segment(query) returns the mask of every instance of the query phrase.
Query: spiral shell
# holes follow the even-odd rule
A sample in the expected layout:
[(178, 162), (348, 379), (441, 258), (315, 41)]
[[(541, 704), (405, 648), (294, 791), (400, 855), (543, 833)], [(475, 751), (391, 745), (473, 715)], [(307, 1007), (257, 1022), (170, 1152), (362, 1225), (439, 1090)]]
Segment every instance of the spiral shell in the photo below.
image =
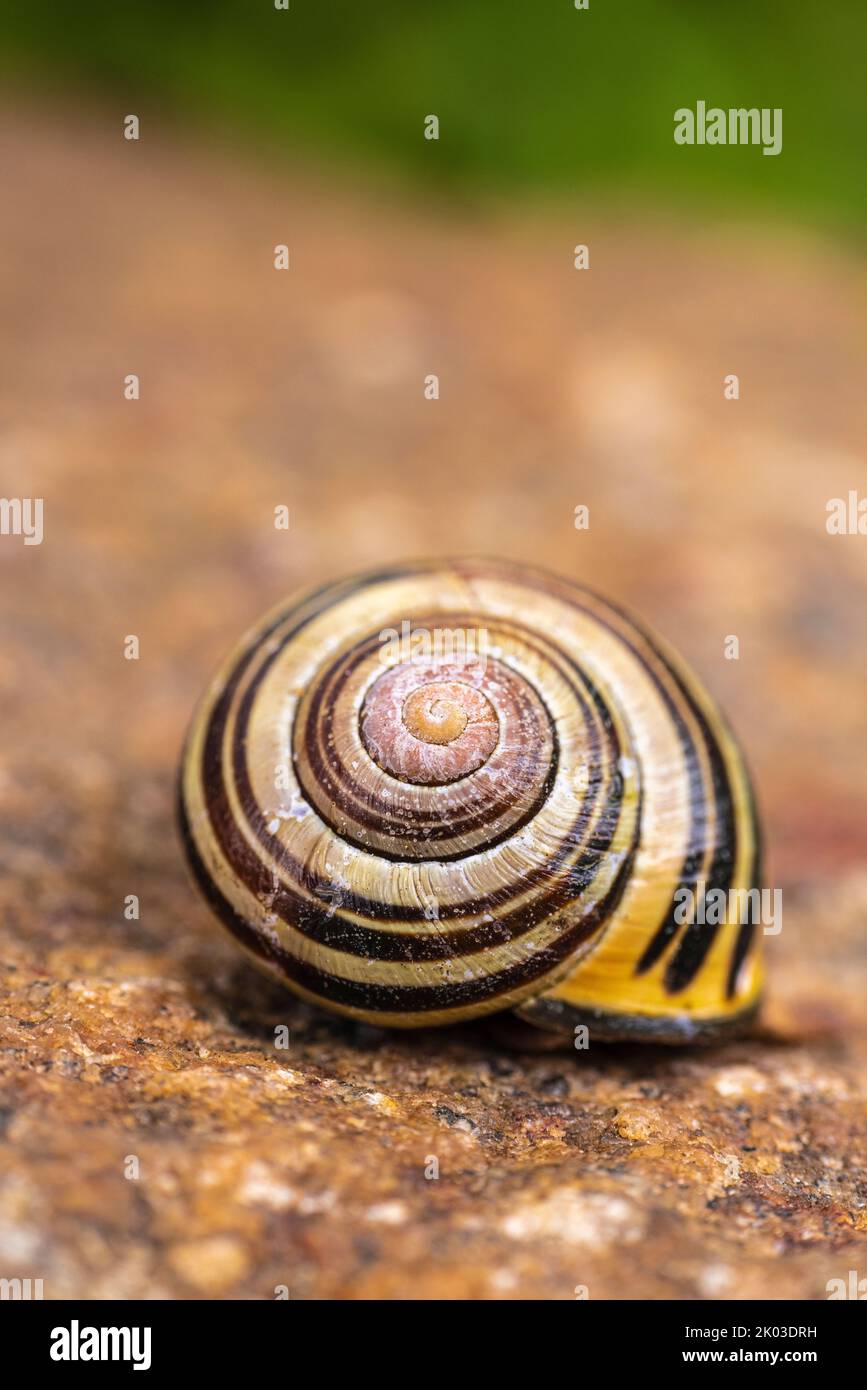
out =
[(181, 765), (180, 822), (193, 877), (219, 918), (256, 959), (305, 998), (353, 1017), (396, 1027), (442, 1024), (511, 1007), (540, 1027), (566, 1031), (588, 1021), (594, 1034), (677, 1040), (712, 1034), (746, 1018), (758, 1003), (761, 970), (752, 924), (678, 922), (676, 890), (747, 889), (759, 885), (759, 844), (751, 792), (740, 754), (707, 693), (680, 661), (618, 609), (587, 591), (543, 573), (495, 561), (411, 564), (329, 585), (275, 610), (243, 640), (219, 674), (194, 718)]

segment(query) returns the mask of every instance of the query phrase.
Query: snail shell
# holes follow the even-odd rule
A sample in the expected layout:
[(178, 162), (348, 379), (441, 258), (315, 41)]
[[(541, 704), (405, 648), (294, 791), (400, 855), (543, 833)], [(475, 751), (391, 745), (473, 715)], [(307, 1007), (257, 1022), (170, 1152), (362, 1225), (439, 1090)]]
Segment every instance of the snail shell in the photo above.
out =
[(539, 1027), (568, 1032), (587, 1022), (594, 1036), (681, 1040), (716, 1035), (754, 1012), (762, 979), (753, 925), (679, 921), (677, 890), (749, 889), (759, 884), (759, 840), (749, 783), (739, 751), (708, 694), (681, 661), (620, 610), (584, 589), (537, 571), (488, 560), (404, 565), (329, 585), (279, 607), (250, 632), (228, 659), (194, 717), (183, 755), (180, 783), (180, 827), (194, 879), (218, 917), (255, 959), (306, 999), (361, 1020), (400, 1027), (442, 1024), (513, 1007)]

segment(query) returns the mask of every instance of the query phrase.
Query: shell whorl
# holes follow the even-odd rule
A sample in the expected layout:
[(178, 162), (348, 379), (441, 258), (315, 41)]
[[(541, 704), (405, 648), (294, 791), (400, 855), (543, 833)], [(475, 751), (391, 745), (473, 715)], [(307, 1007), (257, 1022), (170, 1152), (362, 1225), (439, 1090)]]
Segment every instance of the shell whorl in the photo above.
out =
[(655, 1023), (685, 1016), (715, 1020), (742, 1013), (759, 990), (753, 940), (742, 933), (674, 929), (671, 899), (683, 882), (753, 883), (759, 867), (748, 782), (735, 747), (699, 684), (624, 615), (588, 593), (541, 573), (487, 562), (408, 566), (331, 585), (271, 614), (231, 656), (199, 709), (188, 737), (181, 778), (181, 820), (190, 865), (207, 900), (240, 942), (303, 996), (358, 1018), (399, 1026), (440, 1023), (515, 1006), (541, 1027), (569, 1028), (586, 1011), (637, 1013)]

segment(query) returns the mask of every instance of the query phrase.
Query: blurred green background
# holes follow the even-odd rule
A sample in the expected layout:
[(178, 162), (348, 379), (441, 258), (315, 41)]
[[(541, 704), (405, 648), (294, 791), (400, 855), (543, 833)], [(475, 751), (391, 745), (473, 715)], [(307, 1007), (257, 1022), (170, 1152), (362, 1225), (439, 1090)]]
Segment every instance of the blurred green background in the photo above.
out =
[[(118, 102), (125, 111), (159, 108), (160, 117), (182, 116), (284, 151), (397, 177), (464, 198), (506, 194), (653, 200), (665, 204), (827, 223), (851, 233), (864, 229), (867, 196), (863, 159), (867, 106), (863, 67), (867, 22), (865, 0), (726, 1), (696, 0), (591, 0), (588, 11), (577, 11), (572, 0), (438, 0), (438, 4), (406, 0), (290, 0), (289, 11), (276, 11), (272, 0), (95, 0), (82, 4), (13, 4), (0, 0), (0, 71), (7, 81)], [(758, 147), (677, 147), (673, 141), (673, 111), (700, 98), (710, 105), (783, 107), (783, 150), (779, 158), (764, 157)], [(422, 139), (423, 117), (430, 112), (440, 116), (441, 138), (437, 144)]]

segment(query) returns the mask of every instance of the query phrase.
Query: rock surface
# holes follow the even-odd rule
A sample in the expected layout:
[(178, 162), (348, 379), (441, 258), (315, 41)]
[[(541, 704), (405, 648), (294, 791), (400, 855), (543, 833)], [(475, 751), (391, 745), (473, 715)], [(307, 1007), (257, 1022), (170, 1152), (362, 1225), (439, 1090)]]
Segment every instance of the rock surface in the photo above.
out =
[[(867, 700), (867, 538), (826, 534), (825, 501), (866, 485), (863, 329), (852, 306), (864, 270), (841, 250), (741, 228), (675, 230), (647, 216), (630, 226), (586, 207), (525, 217), (414, 206), (319, 184), (309, 172), (257, 168), (168, 134), (127, 145), (112, 115), (85, 123), (19, 109), (2, 133), (2, 452), (5, 495), (44, 497), (44, 544), (0, 536), (2, 1051), (0, 1055), (0, 1276), (43, 1278), (46, 1297), (358, 1298), (574, 1298), (582, 1285), (593, 1298), (824, 1298), (827, 1279), (867, 1269)], [(396, 1037), (317, 1014), (260, 977), (222, 935), (187, 883), (172, 822), (173, 777), (187, 717), (214, 665), (250, 621), (291, 589), (402, 555), (495, 552), (558, 569), (637, 609), (693, 660), (728, 711), (752, 763), (770, 843), (769, 882), (784, 889), (783, 932), (769, 939), (770, 998), (756, 1036), (709, 1051), (624, 1048), (531, 1052), (530, 1034), (505, 1022)], [(572, 270), (575, 240), (592, 245), (592, 271)], [(278, 242), (290, 244), (290, 271), (271, 268)], [(723, 377), (738, 372), (742, 398), (724, 400)], [(141, 400), (123, 399), (127, 374), (140, 375)], [(424, 399), (424, 376), (440, 375), (440, 400)], [(740, 660), (723, 659), (726, 636), (740, 637)], [(577, 505), (590, 507), (590, 530), (574, 529)], [(128, 635), (140, 638), (140, 659), (123, 658)], [(278, 505), (290, 509), (289, 531), (273, 526)], [(124, 917), (127, 896), (139, 897), (139, 920)]]

